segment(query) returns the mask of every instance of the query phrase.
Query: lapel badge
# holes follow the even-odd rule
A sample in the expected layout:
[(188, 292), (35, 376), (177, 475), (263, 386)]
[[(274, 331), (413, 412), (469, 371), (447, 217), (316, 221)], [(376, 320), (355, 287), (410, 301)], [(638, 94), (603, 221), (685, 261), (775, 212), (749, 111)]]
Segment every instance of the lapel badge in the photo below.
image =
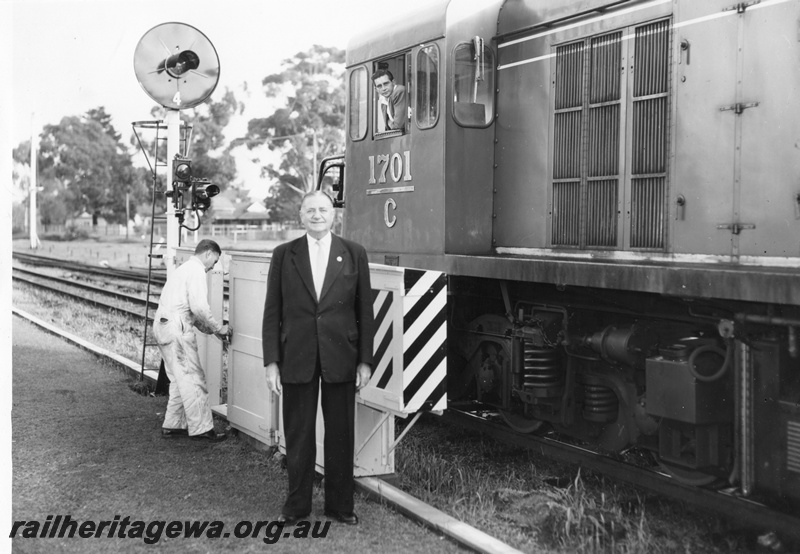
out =
[(337, 262), (342, 262), (342, 258), (341, 256), (337, 256)]

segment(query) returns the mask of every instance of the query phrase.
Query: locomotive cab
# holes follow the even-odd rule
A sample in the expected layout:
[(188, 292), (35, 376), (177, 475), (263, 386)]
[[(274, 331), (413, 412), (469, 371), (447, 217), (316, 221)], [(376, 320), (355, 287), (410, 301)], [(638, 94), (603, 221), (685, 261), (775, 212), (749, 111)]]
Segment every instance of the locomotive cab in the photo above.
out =
[[(397, 18), (389, 34), (382, 28), (370, 29), (353, 39), (347, 51), (348, 109), (344, 233), (365, 246), (373, 262), (443, 270), (445, 253), (491, 253), (491, 213), (485, 208), (492, 203), (492, 172), (495, 71), (495, 58), (490, 39), (495, 30), (497, 2), (476, 8), (474, 3), (444, 2), (433, 4), (412, 18)], [(401, 128), (386, 128), (386, 105), (372, 77), (379, 71), (389, 71), (395, 86), (404, 88), (406, 113), (393, 115), (406, 118)]]

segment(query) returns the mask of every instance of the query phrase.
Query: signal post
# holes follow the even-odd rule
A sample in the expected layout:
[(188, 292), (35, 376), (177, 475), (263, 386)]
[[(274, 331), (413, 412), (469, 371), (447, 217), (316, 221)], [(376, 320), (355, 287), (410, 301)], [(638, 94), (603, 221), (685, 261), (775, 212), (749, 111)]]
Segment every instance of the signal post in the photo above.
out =
[[(168, 161), (166, 188), (174, 194), (181, 194), (174, 186), (174, 177), (176, 161), (176, 157), (179, 153), (181, 120), (179, 110), (166, 109), (167, 137), (167, 157)], [(164, 260), (168, 279), (176, 267), (175, 259), (176, 250), (179, 245), (180, 224), (178, 220), (177, 205), (178, 198), (173, 196), (172, 201), (168, 201), (166, 210), (167, 220), (167, 242)]]

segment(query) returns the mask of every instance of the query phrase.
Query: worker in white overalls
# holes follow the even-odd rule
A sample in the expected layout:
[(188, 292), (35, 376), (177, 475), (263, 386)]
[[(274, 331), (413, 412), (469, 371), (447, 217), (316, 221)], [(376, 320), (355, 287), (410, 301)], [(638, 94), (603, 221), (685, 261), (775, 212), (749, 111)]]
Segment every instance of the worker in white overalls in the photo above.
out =
[(213, 316), (208, 302), (206, 275), (214, 266), (221, 256), (221, 249), (216, 242), (205, 239), (199, 242), (192, 257), (174, 271), (167, 281), (162, 291), (153, 326), (155, 338), (158, 344), (170, 382), (168, 403), (162, 429), (162, 437), (169, 438), (187, 436), (191, 438), (213, 441), (225, 440), (226, 435), (215, 431), (210, 407), (204, 371), (200, 364), (194, 327), (206, 334), (215, 334), (224, 340), (232, 334), (230, 327), (217, 321)]

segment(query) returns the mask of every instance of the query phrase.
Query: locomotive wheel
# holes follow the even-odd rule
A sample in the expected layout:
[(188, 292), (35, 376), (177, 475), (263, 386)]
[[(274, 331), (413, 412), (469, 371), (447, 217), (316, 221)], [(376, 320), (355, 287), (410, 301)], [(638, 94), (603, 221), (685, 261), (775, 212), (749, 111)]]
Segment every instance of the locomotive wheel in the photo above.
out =
[(500, 414), (508, 426), (515, 431), (525, 434), (532, 433), (538, 430), (544, 423), (543, 421), (527, 418), (520, 414), (504, 410), (499, 410)]
[(686, 468), (670, 464), (659, 459), (658, 462), (660, 468), (667, 474), (681, 483), (687, 485), (701, 487), (710, 487), (715, 484), (722, 482), (717, 476)]

